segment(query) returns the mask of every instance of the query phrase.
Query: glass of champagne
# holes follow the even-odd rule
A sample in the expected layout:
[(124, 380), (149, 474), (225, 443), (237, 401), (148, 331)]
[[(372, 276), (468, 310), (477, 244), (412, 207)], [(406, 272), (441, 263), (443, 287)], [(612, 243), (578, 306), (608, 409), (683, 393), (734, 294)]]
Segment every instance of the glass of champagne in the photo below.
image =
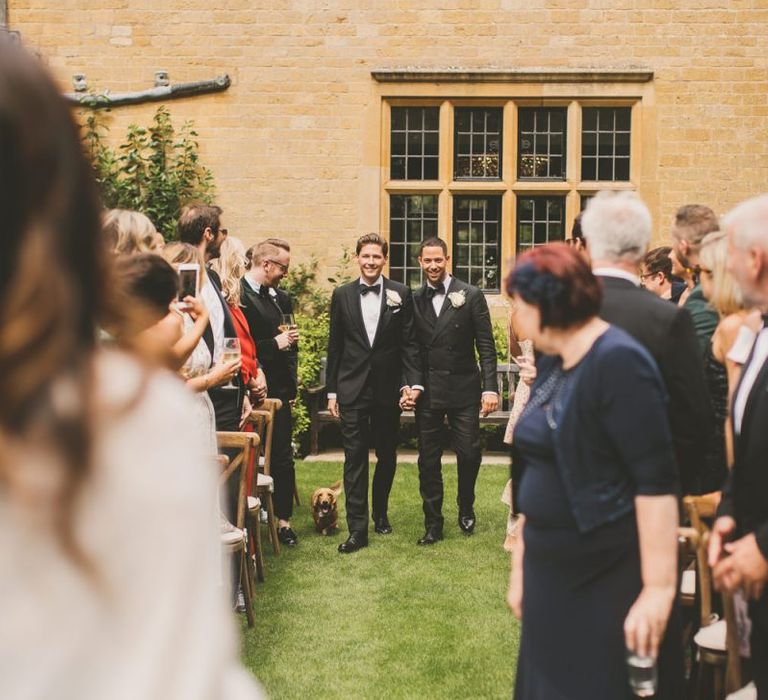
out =
[(281, 320), (279, 327), (281, 333), (287, 332), (293, 330), (297, 330), (297, 325), (293, 314), (283, 314)]
[[(225, 363), (230, 363), (240, 360), (241, 356), (240, 338), (232, 337), (224, 337), (222, 360)], [(236, 389), (238, 388), (233, 382), (231, 377), (227, 384), (223, 385), (222, 388), (232, 389)]]

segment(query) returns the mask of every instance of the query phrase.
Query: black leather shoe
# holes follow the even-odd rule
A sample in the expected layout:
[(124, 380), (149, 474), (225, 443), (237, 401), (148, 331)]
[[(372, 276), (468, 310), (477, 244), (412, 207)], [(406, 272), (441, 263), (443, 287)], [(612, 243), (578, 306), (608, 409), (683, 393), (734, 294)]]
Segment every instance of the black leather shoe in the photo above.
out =
[(278, 529), (278, 538), (281, 543), (287, 546), (294, 546), (298, 544), (298, 539), (296, 534), (291, 527), (285, 526)]
[(472, 534), (476, 524), (476, 517), (473, 509), (470, 509), (464, 510), (460, 510), (458, 520), (459, 527), (465, 534)]
[(350, 554), (368, 546), (368, 542), (367, 537), (358, 534), (352, 533), (345, 542), (341, 543), (338, 547), (338, 552), (344, 554)]
[(391, 534), (393, 530), (387, 516), (382, 517), (374, 519), (374, 529), (376, 533), (384, 535)]
[(434, 528), (428, 528), (425, 533), (424, 536), (417, 541), (417, 545), (432, 545), (443, 539), (442, 531)]

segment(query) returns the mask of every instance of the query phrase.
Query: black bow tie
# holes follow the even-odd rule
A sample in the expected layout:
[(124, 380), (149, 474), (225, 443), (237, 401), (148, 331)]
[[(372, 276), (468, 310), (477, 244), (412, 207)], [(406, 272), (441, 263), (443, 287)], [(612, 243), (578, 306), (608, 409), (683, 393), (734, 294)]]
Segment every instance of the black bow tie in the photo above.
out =
[(269, 298), (270, 296), (270, 291), (271, 287), (267, 285), (262, 284), (260, 287), (259, 292), (258, 292), (261, 297), (265, 298)]
[(380, 285), (374, 285), (370, 286), (365, 284), (359, 284), (359, 291), (362, 296), (364, 296), (370, 292), (375, 293), (373, 294), (379, 295), (380, 291)]
[(445, 295), (445, 289), (443, 285), (438, 286), (440, 287), (436, 287), (427, 286), (426, 293), (427, 299), (431, 300), (437, 295)]

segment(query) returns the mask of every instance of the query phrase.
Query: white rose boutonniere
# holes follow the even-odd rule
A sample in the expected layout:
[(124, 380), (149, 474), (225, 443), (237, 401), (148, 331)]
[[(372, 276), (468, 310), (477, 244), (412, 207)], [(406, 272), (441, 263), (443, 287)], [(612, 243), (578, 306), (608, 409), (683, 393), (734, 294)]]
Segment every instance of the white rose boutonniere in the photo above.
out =
[(459, 308), (466, 303), (466, 292), (467, 291), (463, 290), (459, 292), (455, 292), (448, 294), (448, 298), (454, 308)]
[(403, 305), (402, 299), (399, 294), (395, 291), (387, 288), (386, 293), (386, 303), (388, 307), (393, 308), (398, 308)]

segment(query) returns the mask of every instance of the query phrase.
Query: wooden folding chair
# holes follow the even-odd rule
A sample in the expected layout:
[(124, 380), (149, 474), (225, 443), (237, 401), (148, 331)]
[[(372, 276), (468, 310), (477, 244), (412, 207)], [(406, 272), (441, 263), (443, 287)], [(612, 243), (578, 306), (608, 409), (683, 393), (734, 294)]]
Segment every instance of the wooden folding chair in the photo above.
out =
[[(275, 414), (282, 406), (282, 402), (278, 399), (267, 398), (258, 408), (252, 411), (249, 420), (254, 430), (261, 438), (263, 447), (260, 459), (254, 462), (255, 466), (254, 473), (256, 489), (261, 505), (266, 505), (267, 521), (270, 537), (275, 555), (279, 555), (280, 549), (273, 499), (274, 485), (274, 480), (271, 474), (271, 464), (272, 440)], [(263, 577), (263, 564), (261, 576)]]
[(217, 433), (218, 449), (236, 449), (237, 453), (224, 468), (219, 478), (219, 488), (223, 487), (230, 478), (238, 478), (238, 488), (237, 509), (235, 522), (236, 532), (222, 533), (222, 546), (226, 553), (240, 555), (240, 583), (242, 587), (245, 601), (247, 621), (250, 627), (254, 626), (253, 605), (253, 597), (255, 592), (252, 568), (250, 562), (246, 524), (248, 465), (252, 457), (257, 461), (260, 450), (260, 437), (254, 433), (229, 432), (221, 431)]
[(719, 501), (719, 494), (708, 494), (703, 496), (686, 496), (683, 500), (684, 507), (692, 527), (699, 534), (699, 542), (696, 551), (696, 568), (699, 605), (699, 629), (693, 637), (698, 653), (698, 664), (695, 695), (697, 699), (704, 697), (704, 667), (711, 669), (713, 697), (717, 700), (723, 698), (726, 692), (731, 692), (741, 687), (741, 660), (739, 654), (738, 634), (736, 626), (733, 597), (726, 592), (721, 595), (724, 616), (721, 620), (713, 610), (712, 573), (707, 561), (708, 555), (709, 529), (704, 519), (714, 519)]

